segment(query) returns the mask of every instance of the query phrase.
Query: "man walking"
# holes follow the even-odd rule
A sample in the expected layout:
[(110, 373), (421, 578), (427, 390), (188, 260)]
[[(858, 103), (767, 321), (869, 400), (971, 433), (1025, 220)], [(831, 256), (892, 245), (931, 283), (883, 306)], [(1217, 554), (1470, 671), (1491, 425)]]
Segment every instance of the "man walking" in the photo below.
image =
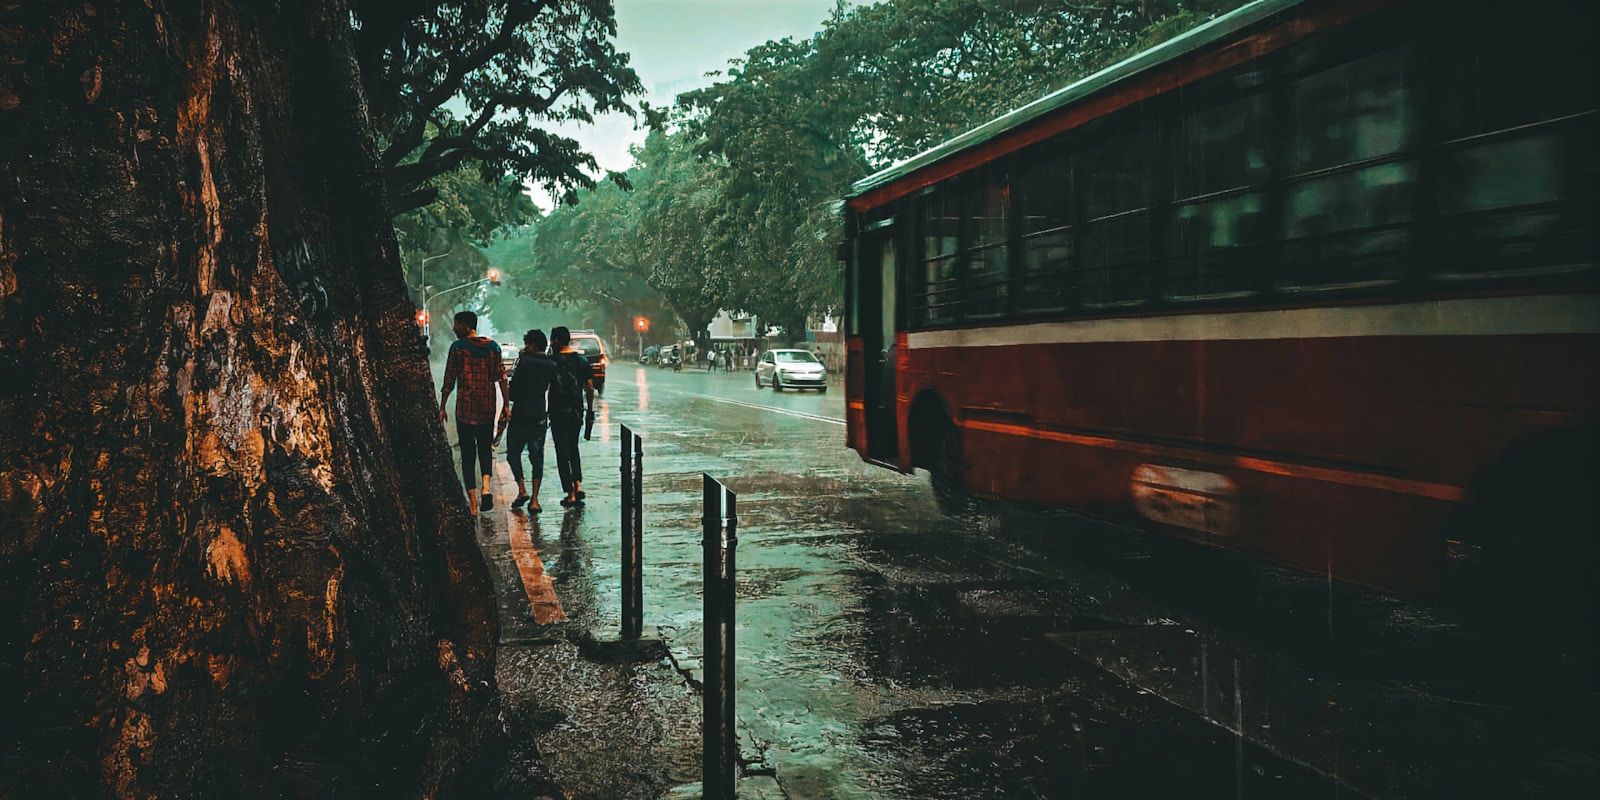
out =
[(579, 506), (583, 500), (581, 463), (578, 448), (578, 436), (587, 415), (592, 419), (594, 398), (591, 368), (585, 356), (571, 348), (569, 328), (560, 326), (552, 329), (550, 339), (556, 371), (548, 402), (551, 434), (554, 441), (558, 471), (565, 497), (559, 502), (563, 508)]
[[(440, 399), (441, 422), (448, 422), (446, 407), (451, 391), (459, 386), (456, 408), (456, 420), (461, 456), (463, 483), (466, 488), (470, 515), (492, 509), (493, 497), (490, 487), (497, 386), (501, 397), (507, 398), (503, 413), (509, 413), (509, 392), (499, 345), (490, 338), (476, 335), (477, 315), (469, 310), (455, 314), (453, 328), (457, 341), (450, 346)], [(478, 471), (474, 474), (474, 461)]]
[[(555, 380), (557, 366), (546, 353), (547, 342), (544, 333), (534, 328), (525, 334), (523, 347), (510, 383), (511, 414), (507, 431), (507, 457), (518, 491), (518, 496), (510, 505), (514, 511), (526, 504), (530, 512), (537, 514), (543, 510), (537, 499), (541, 487), (546, 434), (549, 424), (547, 394)], [(532, 490), (528, 492), (521, 463), (521, 453), (526, 446), (529, 456)]]

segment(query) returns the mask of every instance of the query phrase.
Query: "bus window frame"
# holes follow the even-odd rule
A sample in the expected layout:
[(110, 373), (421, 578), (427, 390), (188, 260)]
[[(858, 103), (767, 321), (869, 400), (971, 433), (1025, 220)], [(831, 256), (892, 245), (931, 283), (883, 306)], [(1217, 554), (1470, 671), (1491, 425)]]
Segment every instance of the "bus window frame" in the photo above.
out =
[[(1551, 286), (1594, 271), (1592, 264), (1543, 266), (1454, 276), (1433, 263), (1448, 217), (1437, 208), (1437, 189), (1452, 142), (1440, 141), (1434, 85), (1447, 78), (1448, 60), (1440, 57), (1452, 47), (1403, 7), (1373, 13), (1338, 30), (1300, 42), (1132, 103), (862, 212), (867, 215), (903, 214), (906, 246), (899, 253), (902, 274), (900, 313), (904, 330), (953, 328), (1062, 319), (1185, 313), (1214, 308), (1296, 307), (1489, 289), (1502, 285)], [(1292, 95), (1299, 82), (1389, 52), (1400, 52), (1407, 132), (1403, 148), (1373, 157), (1290, 173), (1294, 133)], [(1289, 248), (1309, 238), (1288, 238), (1291, 194), (1305, 182), (1397, 164), (1406, 170), (1404, 214), (1399, 220), (1332, 231), (1331, 236), (1374, 236), (1391, 230), (1406, 243), (1374, 255), (1393, 264), (1375, 279), (1358, 276), (1351, 280), (1285, 279)], [(966, 223), (965, 201), (957, 199), (957, 236), (949, 267), (951, 276), (937, 291), (944, 296), (930, 309), (927, 276), (925, 204), (933, 197), (964, 197), (964, 185), (993, 170), (1004, 171), (1010, 203), (1004, 247), (1008, 302), (988, 313), (974, 313), (969, 261), (975, 249), (959, 231)], [(1248, 185), (1180, 198), (1175, 195), (1183, 122), (1229, 102), (1255, 96), (1266, 97), (1269, 136), (1265, 177)], [(1186, 294), (1172, 290), (1173, 264), (1187, 258), (1179, 252), (1176, 226), (1186, 205), (1260, 193), (1259, 241), (1232, 254), (1248, 262), (1227, 268), (1239, 276), (1238, 290)], [(1142, 207), (1089, 217), (1085, 160), (1104, 142), (1138, 125), (1147, 132), (1148, 200)], [(1149, 245), (1144, 260), (1111, 265), (1138, 275), (1132, 296), (1100, 303), (1086, 297), (1086, 246), (1095, 226), (1140, 214)], [(1027, 231), (1023, 171), (1047, 158), (1063, 158), (1072, 177), (1065, 225)], [(1065, 254), (1051, 271), (1028, 272), (1029, 246), (1051, 237), (1065, 237)], [(1061, 299), (1032, 307), (1040, 279), (1055, 280)], [(1321, 256), (1322, 270), (1340, 270), (1358, 255)], [(1546, 120), (1536, 123), (1600, 131), (1600, 122)], [(1569, 215), (1600, 205), (1593, 193), (1576, 206), (1564, 199), (1560, 205)], [(1583, 163), (1600, 166), (1600, 156), (1587, 154)], [(1474, 137), (1506, 136), (1506, 131), (1486, 131)], [(1579, 229), (1574, 236), (1593, 236), (1592, 230)]]
[[(1091, 179), (1077, 181), (1077, 264), (1071, 275), (1075, 293), (1074, 309), (1081, 313), (1125, 313), (1154, 307), (1154, 277), (1164, 257), (1164, 246), (1157, 232), (1163, 229), (1162, 219), (1166, 206), (1166, 136), (1171, 125), (1165, 96), (1150, 97), (1083, 125), (1074, 135), (1074, 152), (1080, 161), (1093, 161), (1103, 148), (1130, 141), (1128, 132), (1135, 131), (1131, 161), (1144, 177), (1142, 205), (1129, 208), (1104, 209), (1091, 204)], [(1128, 239), (1146, 243), (1142, 259), (1110, 262), (1103, 266), (1089, 266), (1090, 240), (1097, 233), (1137, 218), (1143, 218), (1142, 232)], [(1089, 275), (1102, 271), (1106, 274), (1129, 272), (1137, 275), (1132, 298), (1088, 300)], [(1121, 286), (1125, 284), (1108, 282), (1093, 286)], [(1093, 169), (1090, 174), (1098, 178), (1105, 171)]]
[[(1163, 228), (1156, 233), (1166, 244), (1165, 258), (1155, 274), (1157, 303), (1160, 307), (1187, 308), (1254, 301), (1270, 290), (1262, 278), (1276, 252), (1281, 222), (1278, 160), (1282, 150), (1279, 129), (1282, 85), (1277, 62), (1261, 58), (1172, 91), (1172, 133), (1164, 142), (1168, 180)], [(1191, 120), (1249, 101), (1262, 102), (1260, 123), (1265, 137), (1261, 173), (1256, 179), (1221, 188), (1195, 185), (1185, 192), (1181, 173), (1193, 164)], [(1186, 252), (1181, 227), (1185, 209), (1253, 195), (1259, 198), (1256, 241), (1219, 249)], [(1242, 288), (1216, 291), (1179, 292), (1175, 287), (1180, 281), (1205, 281), (1209, 273), (1207, 263), (1228, 262), (1223, 275), (1242, 279)]]
[[(1011, 193), (1014, 240), (1012, 259), (1012, 315), (1017, 318), (1037, 318), (1065, 314), (1073, 310), (1071, 299), (1071, 275), (1077, 260), (1078, 214), (1077, 178), (1078, 156), (1069, 145), (1071, 140), (1042, 142), (1023, 149), (1010, 158)], [(1015, 178), (1025, 171), (1021, 165), (1045, 164), (1059, 167), (1054, 177), (1065, 175), (1065, 213), (1051, 225), (1030, 231), (1026, 223), (1033, 210), (1034, 189), (1051, 184), (1048, 180), (1034, 186), (1032, 181), (1020, 182)], [(1029, 269), (1029, 256), (1039, 248), (1057, 247), (1065, 251), (1064, 258), (1046, 263), (1046, 268), (1035, 271)], [(1054, 298), (1053, 304), (1030, 306), (1030, 302), (1042, 298)], [(1054, 238), (1058, 244), (1046, 244)]]

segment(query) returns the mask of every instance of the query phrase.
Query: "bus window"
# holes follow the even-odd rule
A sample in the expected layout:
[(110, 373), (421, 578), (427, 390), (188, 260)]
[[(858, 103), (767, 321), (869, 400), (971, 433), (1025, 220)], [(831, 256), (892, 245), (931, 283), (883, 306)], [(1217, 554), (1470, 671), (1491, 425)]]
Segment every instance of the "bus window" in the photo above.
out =
[(1434, 68), (1430, 86), (1437, 110), (1436, 124), (1441, 139), (1454, 140), (1592, 112), (1600, 105), (1600, 48), (1560, 46), (1552, 44), (1571, 40), (1569, 30), (1591, 30), (1593, 19), (1592, 5), (1561, 0), (1522, 3), (1517, 14), (1506, 14), (1504, 4), (1476, 0), (1455, 4), (1449, 14), (1440, 15), (1428, 24), (1435, 48), (1429, 62)]
[(1014, 200), (1021, 227), (1021, 248), (1022, 274), (1019, 287), (1021, 310), (1025, 313), (1063, 310), (1068, 306), (1068, 276), (1074, 265), (1074, 242), (1071, 212), (1074, 182), (1071, 159), (1064, 151), (1035, 149), (1022, 155), (1016, 166)]
[(1467, 3), (1432, 30), (1436, 57), (1430, 61), (1441, 144), (1434, 198), (1439, 214), (1434, 279), (1450, 281), (1508, 278), (1521, 280), (1594, 271), (1600, 223), (1596, 186), (1600, 186), (1600, 163), (1592, 145), (1600, 136), (1600, 87), (1591, 76), (1600, 74), (1600, 47), (1549, 47), (1563, 38), (1562, 31), (1588, 21), (1577, 5), (1542, 3), (1525, 13), (1504, 15), (1496, 4)]
[(1084, 154), (1084, 220), (1080, 264), (1075, 276), (1078, 304), (1092, 308), (1123, 307), (1144, 304), (1148, 299), (1148, 263), (1150, 259), (1150, 212), (1155, 149), (1150, 131), (1136, 127), (1118, 132)]
[(1292, 176), (1285, 201), (1283, 269), (1277, 284), (1286, 289), (1356, 288), (1392, 283), (1398, 279), (1403, 255), (1410, 249), (1417, 164), (1407, 158), (1415, 128), (1406, 51), (1398, 48), (1337, 66), (1295, 82), (1290, 97), (1294, 129), (1287, 163)]
[(1162, 295), (1173, 302), (1244, 297), (1253, 293), (1255, 258), (1264, 239), (1265, 185), (1269, 175), (1270, 97), (1263, 92), (1185, 115), (1178, 134), (1172, 179), (1173, 208), (1168, 250), (1173, 257), (1165, 275)]
[(1442, 251), (1435, 277), (1456, 280), (1592, 268), (1594, 231), (1564, 217), (1565, 149), (1563, 140), (1552, 132), (1460, 146), (1446, 157), (1437, 191), (1443, 231), (1440, 240)]
[(880, 285), (879, 298), (880, 347), (882, 351), (889, 351), (895, 341), (897, 322), (897, 281), (898, 269), (894, 239), (890, 237), (883, 241), (881, 247), (879, 278)]
[(999, 316), (1008, 310), (1008, 288), (1009, 256), (1008, 239), (1009, 191), (1006, 172), (997, 166), (981, 171), (964, 192), (963, 216), (964, 226), (962, 241), (966, 273), (964, 277), (962, 316), (979, 318)]
[(956, 285), (960, 214), (960, 197), (946, 187), (940, 187), (921, 198), (923, 213), (921, 234), (923, 241), (921, 284), (920, 290), (913, 299), (917, 319), (924, 324), (935, 324), (954, 321), (957, 308)]

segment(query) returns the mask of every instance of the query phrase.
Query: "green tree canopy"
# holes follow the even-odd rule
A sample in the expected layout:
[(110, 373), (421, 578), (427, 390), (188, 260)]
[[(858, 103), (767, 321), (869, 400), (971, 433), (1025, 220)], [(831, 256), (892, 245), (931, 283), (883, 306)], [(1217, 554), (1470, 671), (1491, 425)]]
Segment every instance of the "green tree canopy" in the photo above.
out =
[(642, 93), (642, 84), (612, 43), (616, 30), (612, 0), (350, 0), (355, 29), (355, 49), (374, 127), (379, 137), (392, 212), (399, 214), (433, 203), (443, 189), (433, 180), (463, 168), (476, 169), (485, 182), (495, 186), (508, 177), (545, 187), (555, 196), (594, 185), (595, 160), (576, 141), (547, 131), (541, 126), (562, 121), (589, 122), (597, 112), (634, 113), (626, 98)]
[(484, 182), (475, 169), (462, 167), (435, 178), (436, 202), (399, 215), (394, 222), (401, 243), (407, 282), (420, 306), (424, 281), (437, 291), (483, 277), (489, 263), (482, 251), (512, 231), (530, 223), (537, 217), (537, 210), (517, 179), (505, 178), (494, 184)]
[[(893, 0), (865, 6), (838, 6), (819, 34), (808, 39), (767, 42), (731, 63), (722, 81), (679, 96), (676, 116), (652, 121), (669, 132), (651, 135), (626, 178), (638, 189), (632, 196), (606, 187), (582, 195), (579, 209), (564, 209), (542, 222), (537, 259), (546, 297), (575, 296), (630, 274), (662, 294), (693, 331), (720, 310), (749, 312), (799, 339), (807, 317), (836, 310), (842, 303), (842, 275), (834, 255), (842, 234), (838, 204), (853, 181), (889, 163), (922, 151), (1208, 18), (1167, 0), (1038, 3), (1031, 0)], [(1235, 6), (1239, 0), (1202, 0), (1209, 6)]]
[(635, 189), (629, 192), (608, 184), (582, 194), (579, 204), (558, 209), (539, 223), (532, 272), (523, 278), (535, 300), (560, 304), (608, 302), (635, 303), (657, 294), (692, 331), (703, 332), (725, 300), (727, 284), (716, 223), (721, 197), (714, 175), (697, 159), (683, 134), (669, 135), (656, 132), (634, 153), (636, 163), (626, 176)]

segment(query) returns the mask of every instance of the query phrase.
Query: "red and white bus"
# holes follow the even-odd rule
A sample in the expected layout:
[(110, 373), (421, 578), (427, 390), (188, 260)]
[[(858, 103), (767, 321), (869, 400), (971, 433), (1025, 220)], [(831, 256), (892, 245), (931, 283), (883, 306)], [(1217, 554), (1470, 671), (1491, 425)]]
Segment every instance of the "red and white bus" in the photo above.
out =
[(1594, 569), (1595, 430), (1600, 422), (1600, 102), (1596, 102), (1600, 63), (1577, 4), (1346, 0), (1259, 0), (855, 184), (846, 200), (848, 444), (869, 461), (904, 472), (927, 468), (939, 493), (1070, 509), (1141, 525), (1402, 595), (1428, 596), (1448, 574), (1516, 573), (1533, 584), (1572, 586), (1571, 572)]

